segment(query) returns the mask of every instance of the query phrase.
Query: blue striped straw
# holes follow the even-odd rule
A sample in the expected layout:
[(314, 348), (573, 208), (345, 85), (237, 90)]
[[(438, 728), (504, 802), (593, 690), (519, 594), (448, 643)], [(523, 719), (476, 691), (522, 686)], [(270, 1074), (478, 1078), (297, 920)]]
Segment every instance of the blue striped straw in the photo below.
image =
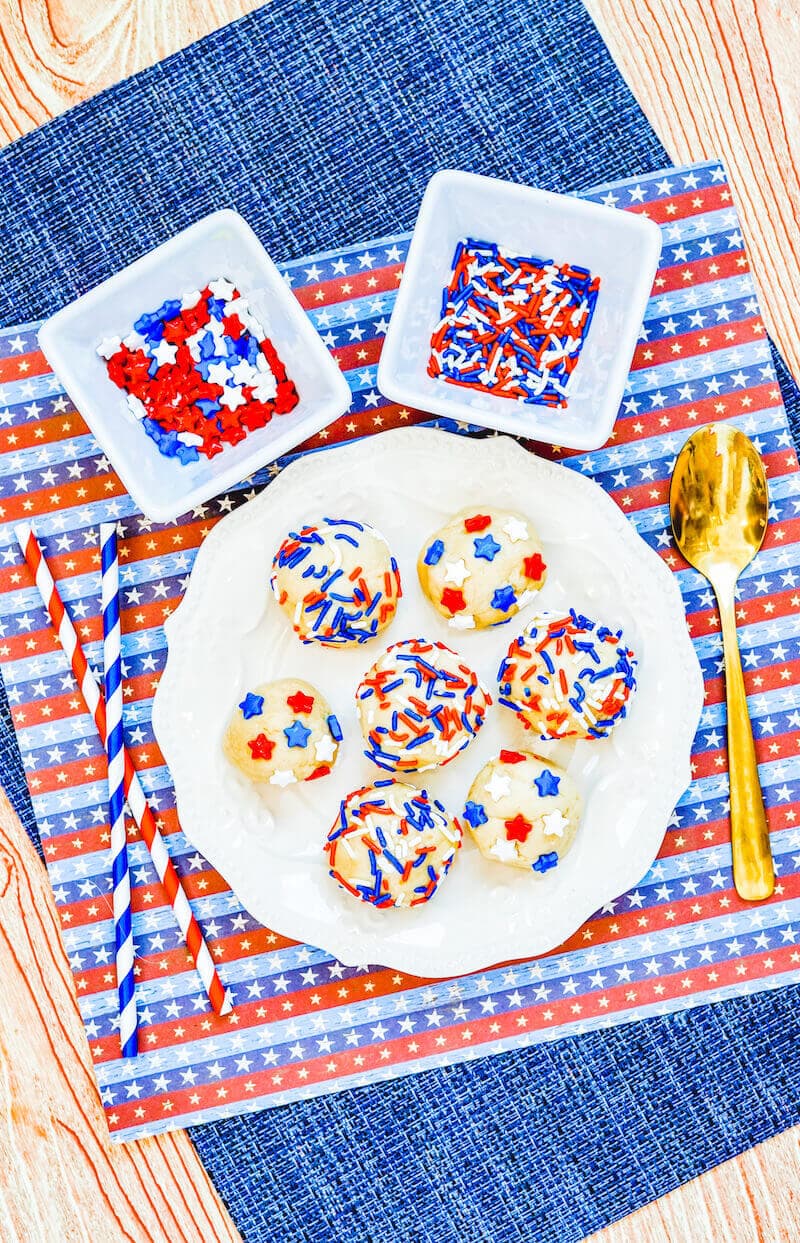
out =
[(124, 810), (124, 742), (122, 720), (121, 628), (119, 602), (119, 569), (115, 523), (104, 523), (100, 525), (104, 675), (104, 689), (107, 721), (106, 744), (108, 775), (116, 966), (121, 1053), (123, 1057), (135, 1057), (138, 1051), (138, 1022), (135, 999), (134, 954), (131, 912), (131, 894)]

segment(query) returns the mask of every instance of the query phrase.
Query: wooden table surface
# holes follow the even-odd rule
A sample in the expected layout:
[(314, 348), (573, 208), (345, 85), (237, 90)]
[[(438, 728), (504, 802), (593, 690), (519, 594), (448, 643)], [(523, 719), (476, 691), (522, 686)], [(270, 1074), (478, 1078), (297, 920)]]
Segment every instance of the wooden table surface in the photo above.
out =
[[(3, 983), (0, 1034), (0, 1233), (3, 1243), (69, 1243), (76, 1240), (147, 1243), (224, 1243), (239, 1237), (185, 1134), (179, 1133), (126, 1146), (110, 1146), (69, 971), (57, 932), (56, 911), (45, 872), (9, 804), (0, 796), (0, 979)], [(584, 0), (620, 68), (675, 163), (721, 155), (730, 174), (769, 329), (796, 377), (800, 375), (800, 9), (795, 0)], [(11, 141), (59, 112), (259, 5), (238, 0), (0, 0), (0, 143)], [(593, 1243), (777, 1243), (800, 1238), (800, 1128), (795, 1128), (666, 1196), (593, 1237)]]

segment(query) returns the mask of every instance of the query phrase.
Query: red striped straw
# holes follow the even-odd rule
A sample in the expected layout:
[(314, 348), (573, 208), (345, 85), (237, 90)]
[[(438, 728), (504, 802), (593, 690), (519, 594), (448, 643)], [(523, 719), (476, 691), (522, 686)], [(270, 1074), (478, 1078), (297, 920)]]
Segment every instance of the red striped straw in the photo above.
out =
[[(199, 974), (214, 1011), (223, 1016), (232, 1009), (232, 1000), (219, 977), (212, 957), (147, 801), (129, 753), (124, 749), (124, 789), (130, 811), (139, 827), (160, 880), (169, 900), (191, 956)], [(70, 661), (72, 669), (88, 710), (93, 717), (104, 746), (106, 742), (106, 721), (105, 704), (96, 680), (89, 666), (73, 624), (67, 613), (31, 525), (19, 524), (14, 530), (26, 562), (34, 576), (39, 593), (64, 651)]]

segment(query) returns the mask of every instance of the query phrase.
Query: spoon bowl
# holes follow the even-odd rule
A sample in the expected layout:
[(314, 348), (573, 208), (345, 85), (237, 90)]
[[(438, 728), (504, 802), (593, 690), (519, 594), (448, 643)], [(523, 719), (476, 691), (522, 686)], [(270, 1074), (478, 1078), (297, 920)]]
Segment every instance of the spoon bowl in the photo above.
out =
[(768, 491), (763, 463), (751, 440), (738, 429), (722, 424), (699, 429), (687, 441), (676, 462), (670, 489), (670, 510), (675, 539), (686, 560), (713, 582), (715, 574), (735, 572), (737, 578), (760, 549), (766, 532), (768, 513)]
[(765, 536), (769, 510), (767, 482), (763, 463), (752, 441), (744, 433), (726, 424), (701, 428), (690, 436), (676, 460), (670, 487), (670, 514), (675, 541), (686, 560), (710, 581), (717, 598), (721, 620), (726, 683), (731, 835), (734, 881), (738, 894), (748, 901), (767, 899), (774, 892), (774, 871), (738, 644), (735, 607), (735, 588), (738, 577), (758, 553)]

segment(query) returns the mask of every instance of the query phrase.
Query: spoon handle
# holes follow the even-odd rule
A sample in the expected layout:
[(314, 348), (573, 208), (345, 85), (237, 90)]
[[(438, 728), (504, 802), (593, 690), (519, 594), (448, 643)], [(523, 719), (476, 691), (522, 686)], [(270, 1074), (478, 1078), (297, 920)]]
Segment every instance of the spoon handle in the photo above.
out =
[(730, 809), (734, 883), (739, 896), (748, 901), (759, 901), (770, 897), (774, 890), (774, 872), (767, 824), (757, 765), (752, 729), (747, 704), (736, 625), (734, 597), (731, 589), (718, 594), (721, 618), (726, 680), (728, 749), (730, 784)]

